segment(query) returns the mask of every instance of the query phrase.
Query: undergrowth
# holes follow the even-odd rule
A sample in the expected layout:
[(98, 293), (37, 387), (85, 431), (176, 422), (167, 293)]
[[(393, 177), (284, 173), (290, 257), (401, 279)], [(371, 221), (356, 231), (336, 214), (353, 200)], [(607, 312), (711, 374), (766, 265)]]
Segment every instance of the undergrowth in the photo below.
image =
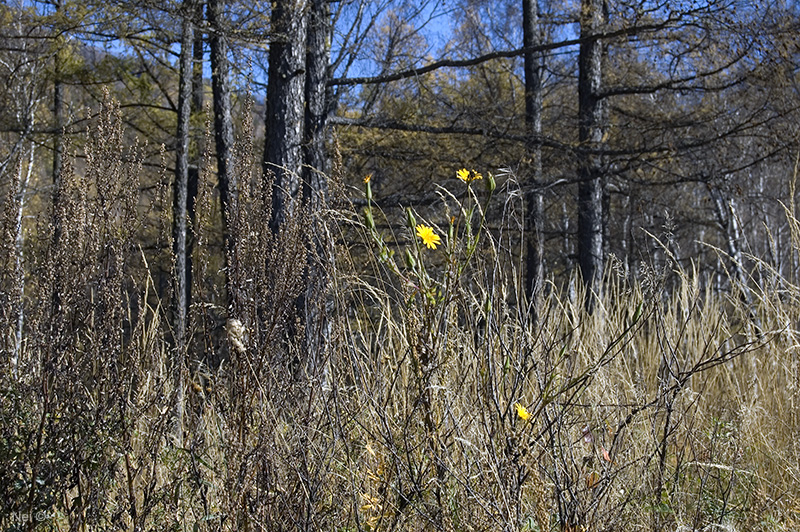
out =
[[(279, 234), (269, 233), (270, 183), (253, 170), (251, 147), (239, 146), (240, 197), (229, 230), (237, 251), (228, 261), (226, 289), (219, 243), (220, 216), (208, 164), (198, 198), (190, 346), (184, 353), (172, 347), (170, 293), (157, 280), (159, 264), (170, 264), (169, 246), (142, 246), (157, 226), (166, 242), (169, 202), (160, 192), (144, 202), (139, 189), (140, 155), (124, 146), (118, 112), (109, 103), (90, 138), (82, 171), (70, 167), (43, 223), (26, 229), (24, 247), (17, 247), (19, 196), (13, 185), (4, 203), (0, 327), (0, 525), (5, 530), (466, 530), (541, 531), (660, 530), (792, 530), (798, 527), (800, 469), (797, 330), (800, 289), (759, 258), (745, 299), (733, 280), (729, 293), (713, 292), (701, 273), (670, 262), (627, 278), (610, 269), (598, 296), (552, 282), (532, 304), (521, 295), (517, 260), (508, 243), (514, 224), (490, 174), (460, 173), (461, 181), (443, 176), (438, 210), (422, 215), (409, 208), (403, 222), (386, 222), (365, 182), (366, 210), (360, 213), (347, 202), (334, 171), (328, 210), (297, 209)], [(329, 337), (322, 352), (309, 354), (301, 337), (305, 326), (295, 304), (305, 283), (312, 231), (322, 227), (336, 251), (325, 261), (328, 305)], [(491, 211), (499, 221), (490, 232), (484, 222)]]

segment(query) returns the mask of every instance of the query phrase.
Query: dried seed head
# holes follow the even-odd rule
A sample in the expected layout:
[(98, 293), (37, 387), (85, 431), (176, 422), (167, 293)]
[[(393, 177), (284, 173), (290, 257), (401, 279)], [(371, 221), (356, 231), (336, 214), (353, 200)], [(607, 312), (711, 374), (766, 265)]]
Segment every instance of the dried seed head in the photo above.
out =
[(231, 344), (239, 354), (244, 354), (246, 350), (245, 346), (246, 340), (247, 332), (242, 323), (237, 318), (232, 318), (227, 321), (226, 327), (228, 339)]

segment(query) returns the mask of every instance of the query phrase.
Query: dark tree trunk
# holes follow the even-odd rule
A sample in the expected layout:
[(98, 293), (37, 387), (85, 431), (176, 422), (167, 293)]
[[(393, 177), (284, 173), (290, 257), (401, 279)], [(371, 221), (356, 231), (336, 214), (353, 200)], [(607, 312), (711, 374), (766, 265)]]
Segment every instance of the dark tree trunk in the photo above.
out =
[[(64, 96), (65, 88), (62, 78), (62, 51), (63, 47), (59, 47), (54, 57), (54, 82), (53, 105), (54, 131), (53, 148), (53, 166), (52, 215), (52, 247), (54, 251), (59, 249), (63, 227), (63, 220), (60, 214), (61, 209), (59, 204), (62, 190), (62, 178), (64, 163), (63, 157), (64, 147), (65, 120), (64, 113)], [(51, 306), (54, 312), (61, 307), (61, 299), (59, 289), (54, 289), (52, 293)], [(61, 1), (56, 1), (55, 8), (57, 12), (61, 12)]]
[[(190, 138), (193, 148), (189, 150), (188, 186), (187, 195), (187, 210), (190, 229), (187, 233), (186, 252), (186, 276), (188, 289), (187, 294), (187, 311), (191, 304), (191, 288), (193, 284), (193, 264), (192, 259), (195, 240), (194, 236), (196, 229), (196, 201), (198, 190), (199, 176), (204, 150), (204, 131), (200, 128), (195, 128), (190, 134)], [(205, 88), (203, 74), (204, 52), (204, 36), (199, 26), (204, 17), (204, 2), (200, 0), (193, 0), (193, 27), (194, 31), (193, 42), (193, 48), (191, 114), (193, 116), (204, 112), (204, 92)]]
[(327, 169), (327, 161), (325, 148), (328, 102), (327, 93), (328, 69), (330, 57), (331, 21), (328, 0), (309, 0), (310, 12), (307, 37), (306, 59), (305, 96), (306, 110), (305, 114), (304, 145), (305, 165), (303, 175), (304, 188), (303, 197), (313, 207), (324, 204), (327, 191), (325, 176)]
[(190, 122), (192, 83), (192, 57), (191, 53), (193, 29), (191, 21), (185, 16), (182, 26), (178, 107), (176, 145), (176, 162), (173, 192), (173, 237), (175, 300), (175, 315), (174, 332), (177, 349), (183, 349), (190, 287), (187, 281), (187, 261), (188, 201)]
[(218, 183), (221, 205), (225, 246), (225, 271), (229, 313), (235, 313), (235, 291), (230, 280), (236, 277), (232, 269), (236, 267), (233, 221), (236, 217), (237, 203), (237, 179), (235, 174), (233, 157), (234, 139), (231, 105), (231, 90), (229, 76), (228, 45), (226, 32), (222, 22), (223, 0), (208, 0), (207, 11), (210, 29), (210, 49), (212, 73), (212, 90)]
[(269, 52), (268, 83), (266, 105), (266, 124), (264, 160), (264, 175), (274, 174), (271, 229), (276, 232), (284, 222), (293, 212), (300, 200), (303, 156), (304, 105), (307, 17), (306, 0), (278, 0), (273, 3), (271, 22), (273, 38)]
[[(543, 248), (541, 233), (543, 220), (542, 173), (541, 148), (540, 138), (542, 129), (542, 79), (543, 57), (541, 53), (528, 51), (524, 55), (525, 91), (525, 115), (526, 133), (528, 137), (526, 148), (526, 157), (528, 165), (528, 173), (525, 177), (526, 189), (525, 199), (526, 207), (525, 274), (525, 289), (532, 312), (534, 326), (538, 323), (538, 308), (544, 273)], [(539, 21), (537, 0), (523, 0), (523, 44), (526, 48), (536, 46), (542, 43)]]
[[(62, 230), (59, 219), (55, 214), (57, 210), (57, 204), (62, 182), (65, 125), (64, 108), (64, 98), (65, 86), (62, 79), (62, 47), (58, 48), (54, 60), (54, 82), (53, 105), (54, 130), (53, 145), (53, 167), (52, 171), (53, 187), (53, 239), (56, 246), (61, 237)], [(61, 1), (56, 1), (55, 8), (57, 12), (61, 12)]]
[(332, 254), (329, 238), (326, 233), (325, 214), (328, 200), (327, 161), (325, 143), (327, 116), (329, 100), (327, 90), (330, 57), (331, 23), (328, 0), (311, 0), (306, 53), (305, 99), (306, 103), (304, 141), (305, 164), (303, 168), (303, 198), (312, 213), (312, 251), (309, 255), (307, 288), (302, 298), (300, 311), (305, 313), (306, 329), (306, 349), (312, 358), (311, 362), (318, 371), (322, 369), (330, 334), (328, 315), (331, 306), (328, 291), (328, 270)]
[[(580, 46), (578, 91), (579, 95), (579, 147), (581, 151), (578, 168), (578, 246), (579, 264), (583, 282), (590, 293), (599, 294), (603, 273), (603, 194), (604, 182), (602, 158), (596, 151), (603, 141), (604, 107), (599, 95), (601, 84), (603, 45), (601, 41), (593, 37), (599, 33), (604, 20), (604, 8), (602, 0), (582, 0), (580, 24), (583, 41)], [(590, 295), (586, 303), (591, 307), (595, 296)]]
[(182, 438), (183, 388), (182, 373), (186, 351), (186, 338), (188, 310), (191, 285), (188, 280), (187, 265), (190, 260), (187, 254), (189, 157), (191, 99), (192, 91), (192, 50), (193, 30), (190, 16), (190, 0), (184, 3), (186, 10), (182, 24), (176, 145), (176, 166), (173, 193), (173, 244), (174, 266), (174, 287), (175, 293), (173, 330), (175, 345), (175, 373), (178, 392), (176, 418), (176, 431), (180, 442)]
[(60, 187), (63, 164), (64, 141), (63, 140), (65, 123), (64, 114), (64, 85), (61, 79), (61, 68), (59, 54), (57, 53), (55, 62), (54, 75), (54, 98), (53, 102), (54, 128), (53, 172), (53, 182), (56, 188)]
[[(203, 74), (204, 52), (204, 35), (199, 26), (197, 26), (204, 18), (204, 0), (194, 0), (194, 10), (193, 18), (196, 22), (194, 34), (193, 49), (193, 71), (192, 94), (192, 113), (203, 112), (204, 100), (204, 81)], [(201, 131), (195, 138), (199, 148), (202, 141), (203, 135)], [(197, 156), (198, 160), (202, 154), (202, 150), (198, 150)]]

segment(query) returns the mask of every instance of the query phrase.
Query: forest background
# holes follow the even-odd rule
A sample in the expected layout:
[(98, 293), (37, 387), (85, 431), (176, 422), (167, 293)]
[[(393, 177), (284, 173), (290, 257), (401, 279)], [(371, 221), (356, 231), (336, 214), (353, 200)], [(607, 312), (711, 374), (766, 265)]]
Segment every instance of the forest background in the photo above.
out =
[(3, 201), (0, 252), (0, 525), (6, 530), (793, 530), (800, 521), (799, 357), (798, 350), (800, 226), (795, 215), (800, 91), (800, 6), (792, 1), (402, 0), (150, 1), (8, 1), (0, 7), (0, 184)]

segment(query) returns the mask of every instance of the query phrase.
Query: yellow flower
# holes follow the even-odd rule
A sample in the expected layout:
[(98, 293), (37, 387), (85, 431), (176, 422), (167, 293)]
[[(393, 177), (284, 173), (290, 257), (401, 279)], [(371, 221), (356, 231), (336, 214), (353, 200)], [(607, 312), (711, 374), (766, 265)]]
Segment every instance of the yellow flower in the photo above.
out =
[(416, 233), (418, 237), (422, 239), (423, 243), (430, 249), (436, 249), (437, 245), (441, 244), (441, 240), (439, 236), (434, 233), (432, 228), (428, 226), (420, 224), (416, 226)]
[(475, 180), (482, 179), (482, 175), (473, 169), (471, 172), (464, 167), (456, 172), (456, 177), (464, 182), (468, 184)]
[(521, 404), (518, 402), (514, 404), (514, 405), (517, 415), (523, 420), (527, 421), (531, 416), (530, 412)]
[(372, 177), (372, 173), (368, 174), (363, 178), (363, 182), (364, 184), (368, 184), (370, 181)]

